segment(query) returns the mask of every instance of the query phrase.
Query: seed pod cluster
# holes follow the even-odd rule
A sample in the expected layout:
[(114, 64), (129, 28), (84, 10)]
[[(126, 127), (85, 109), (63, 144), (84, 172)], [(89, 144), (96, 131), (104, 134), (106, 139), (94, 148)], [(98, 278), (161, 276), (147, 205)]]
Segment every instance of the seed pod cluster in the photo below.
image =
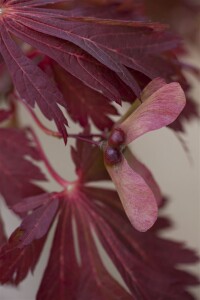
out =
[(105, 147), (104, 154), (105, 163), (108, 165), (114, 165), (120, 162), (121, 162), (122, 158), (121, 148), (122, 146), (125, 142), (125, 133), (119, 128), (115, 128), (111, 133), (109, 138), (107, 146)]

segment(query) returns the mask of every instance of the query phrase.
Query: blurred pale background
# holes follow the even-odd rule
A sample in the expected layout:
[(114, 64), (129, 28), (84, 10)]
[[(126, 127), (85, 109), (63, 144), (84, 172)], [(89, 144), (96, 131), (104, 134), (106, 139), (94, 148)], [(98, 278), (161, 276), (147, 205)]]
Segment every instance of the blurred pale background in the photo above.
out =
[[(152, 171), (160, 185), (164, 195), (170, 198), (168, 205), (162, 213), (170, 217), (174, 223), (174, 228), (164, 234), (165, 236), (184, 242), (190, 247), (200, 253), (200, 192), (200, 122), (196, 120), (185, 126), (186, 132), (184, 138), (187, 143), (190, 153), (190, 157), (188, 157), (181, 144), (173, 132), (169, 129), (163, 129), (149, 134), (141, 138), (132, 145), (132, 148), (138, 156)], [(39, 264), (35, 271), (34, 276), (30, 275), (17, 289), (9, 286), (0, 287), (0, 300), (34, 300), (38, 286), (42, 276), (43, 270), (48, 258), (50, 242), (49, 240)], [(69, 154), (69, 145), (65, 148), (62, 142), (54, 139), (43, 134), (36, 127), (36, 130), (52, 164), (60, 173), (68, 179), (75, 179), (73, 165), (70, 161)], [(6, 229), (8, 236), (19, 224), (19, 219), (14, 216), (4, 205), (1, 200), (0, 205), (1, 213), (6, 224)], [(195, 80), (190, 78), (193, 82), (194, 86), (193, 91), (196, 99), (200, 104), (200, 84)], [(23, 108), (20, 113), (24, 125), (30, 123), (30, 118)], [(200, 64), (200, 57), (198, 53), (193, 52), (191, 61)], [(200, 299), (200, 288), (193, 288), (192, 291), (197, 300)], [(200, 276), (199, 264), (190, 268), (192, 271)], [(51, 186), (47, 185), (51, 190), (58, 189), (56, 185), (52, 183)], [(73, 132), (73, 128), (69, 128)]]

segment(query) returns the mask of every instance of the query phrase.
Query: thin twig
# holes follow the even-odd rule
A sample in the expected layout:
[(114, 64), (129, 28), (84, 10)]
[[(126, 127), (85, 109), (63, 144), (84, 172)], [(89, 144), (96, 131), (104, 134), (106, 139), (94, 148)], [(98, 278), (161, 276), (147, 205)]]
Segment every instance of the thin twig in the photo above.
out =
[(54, 180), (60, 184), (61, 186), (66, 188), (72, 182), (65, 180), (67, 179), (62, 178), (54, 169), (51, 165), (43, 149), (39, 140), (34, 132), (31, 128), (28, 128), (28, 130), (31, 134), (32, 135), (37, 146), (37, 148), (46, 167), (49, 172)]

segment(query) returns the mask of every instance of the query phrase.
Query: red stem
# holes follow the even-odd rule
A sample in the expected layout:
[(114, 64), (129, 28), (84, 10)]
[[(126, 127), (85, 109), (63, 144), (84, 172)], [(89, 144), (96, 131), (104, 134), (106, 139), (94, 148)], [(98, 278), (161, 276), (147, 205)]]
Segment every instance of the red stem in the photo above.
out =
[[(38, 126), (45, 134), (59, 138), (62, 138), (62, 134), (58, 132), (52, 130), (46, 127), (38, 118), (31, 108), (23, 102), (21, 101), (25, 106), (31, 115), (35, 122)], [(100, 137), (98, 138), (104, 139), (103, 135), (101, 134), (90, 134), (86, 135), (78, 134), (68, 134), (69, 139), (70, 138), (74, 138), (79, 139), (83, 141), (88, 143), (93, 144), (99, 147), (99, 142), (96, 142), (88, 138)]]
[(45, 154), (43, 149), (39, 141), (39, 140), (34, 132), (31, 128), (28, 128), (28, 130), (31, 134), (32, 135), (37, 146), (37, 148), (40, 153), (42, 159), (45, 164), (46, 167), (49, 172), (54, 180), (63, 187), (65, 188), (72, 183), (62, 178), (54, 169), (51, 165)]
[(55, 137), (62, 138), (62, 134), (60, 133), (47, 128), (47, 127), (43, 125), (43, 124), (38, 118), (31, 108), (23, 102), (22, 101), (20, 102), (24, 104), (24, 105), (31, 115), (35, 122), (42, 131), (48, 135), (54, 136)]
[(73, 138), (75, 138), (88, 143), (94, 145), (98, 147), (100, 146), (100, 143), (98, 142), (96, 142), (91, 139), (86, 138), (86, 137), (84, 134), (83, 136), (79, 135), (70, 135), (69, 133), (68, 137)]

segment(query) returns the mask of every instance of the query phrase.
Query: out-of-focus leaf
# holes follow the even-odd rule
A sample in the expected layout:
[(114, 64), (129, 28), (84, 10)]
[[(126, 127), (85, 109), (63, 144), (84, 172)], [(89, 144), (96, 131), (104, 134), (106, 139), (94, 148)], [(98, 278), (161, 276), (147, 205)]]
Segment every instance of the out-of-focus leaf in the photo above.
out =
[(77, 142), (77, 146), (76, 148), (72, 147), (71, 151), (73, 160), (75, 164), (76, 168), (76, 172), (79, 178), (82, 182), (89, 182), (105, 180), (109, 180), (109, 176), (104, 166), (103, 161), (103, 156), (102, 152), (99, 148), (89, 145), (78, 140)]
[(116, 108), (101, 94), (93, 90), (85, 85), (79, 80), (65, 71), (58, 65), (54, 63), (53, 65), (53, 69), (55, 80), (63, 94), (68, 108), (68, 112), (74, 122), (78, 122), (84, 128), (88, 126), (90, 119), (96, 127), (103, 131), (105, 129), (111, 129), (114, 123), (110, 118), (110, 116), (118, 114)]
[(37, 186), (33, 181), (36, 180), (40, 181), (44, 181), (45, 179), (39, 168), (30, 161), (27, 157), (31, 158), (34, 161), (40, 161), (40, 155), (36, 148), (32, 143), (30, 138), (24, 130), (0, 128), (0, 192), (6, 201), (8, 206), (11, 207), (15, 204), (19, 202), (22, 198), (35, 195), (42, 192), (42, 189)]
[(20, 283), (21, 281), (25, 279), (29, 271), (33, 271), (37, 263), (40, 256), (45, 242), (45, 238), (40, 239), (35, 241), (31, 244), (26, 247), (20, 249), (18, 246), (22, 232), (18, 227), (13, 233), (6, 244), (0, 249), (0, 283), (4, 284), (7, 283), (11, 283), (16, 285)]

